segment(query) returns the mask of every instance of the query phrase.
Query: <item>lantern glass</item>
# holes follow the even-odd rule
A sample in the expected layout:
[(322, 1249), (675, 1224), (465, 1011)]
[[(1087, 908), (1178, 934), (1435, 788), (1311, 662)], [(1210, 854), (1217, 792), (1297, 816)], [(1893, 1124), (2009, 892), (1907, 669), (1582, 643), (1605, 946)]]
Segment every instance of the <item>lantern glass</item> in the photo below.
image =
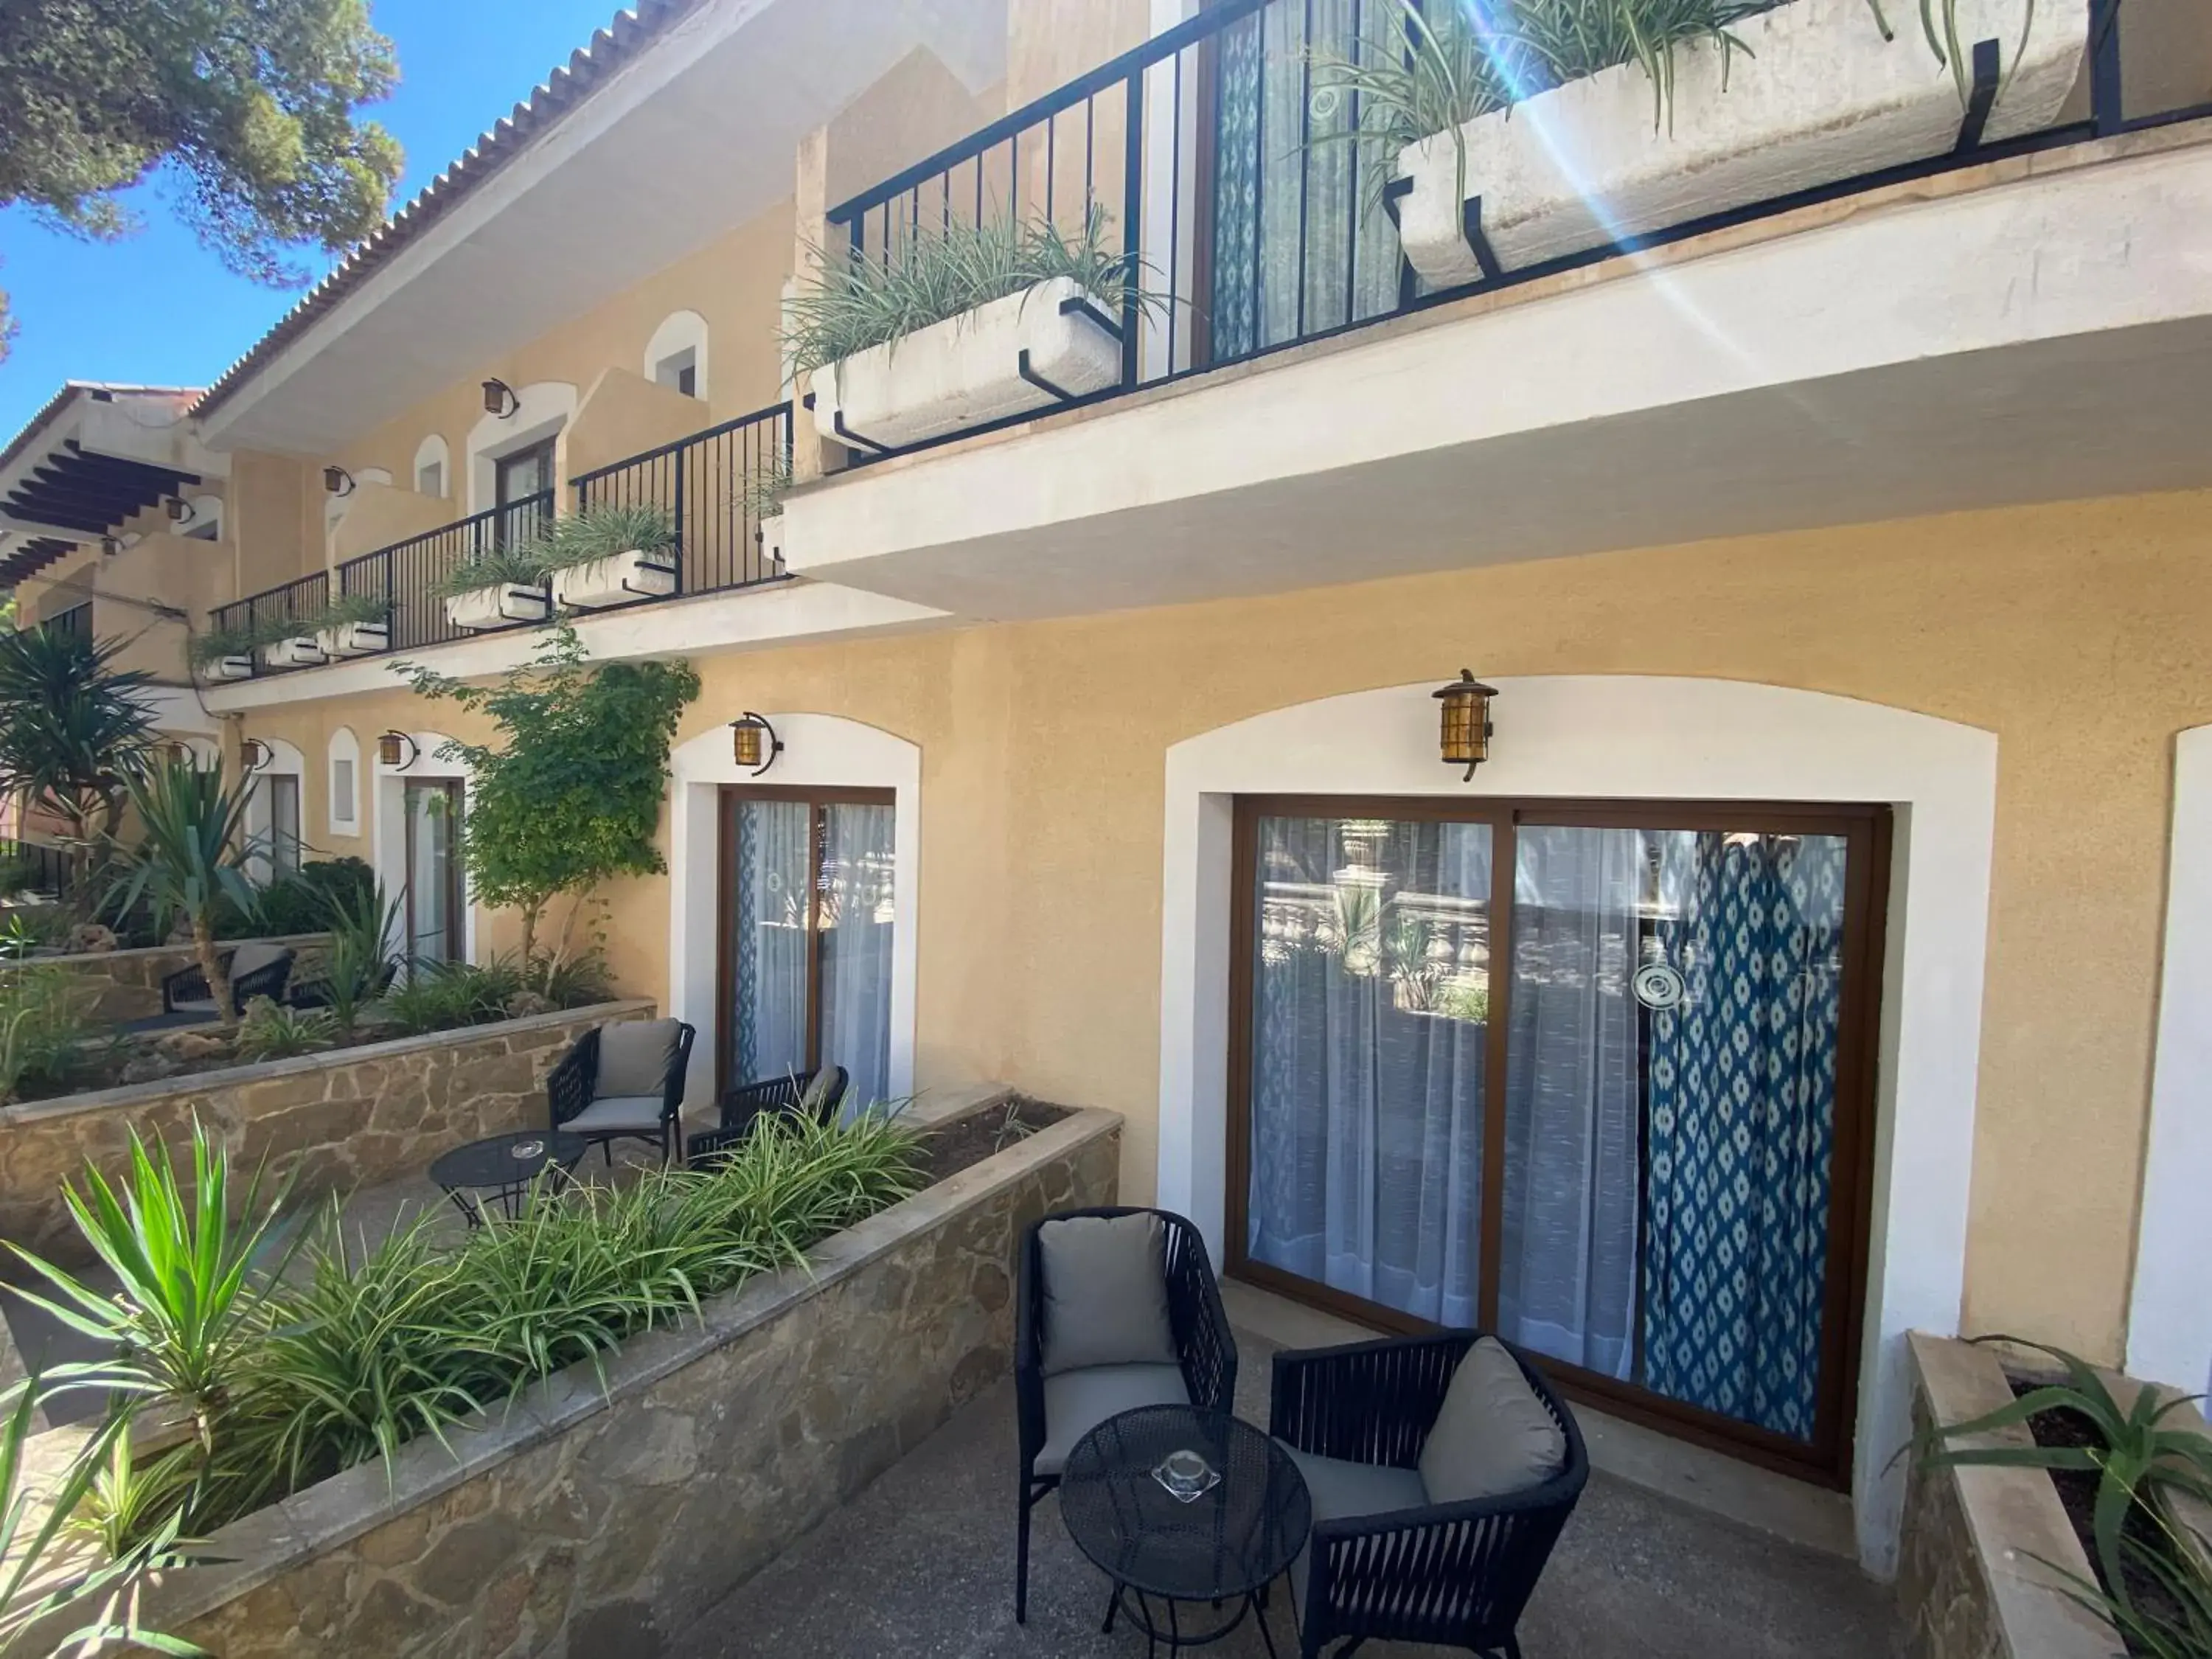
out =
[(396, 768), (404, 764), (405, 740), (403, 735), (395, 732), (388, 732), (380, 735), (377, 741), (377, 755), (380, 763), (386, 767)]
[(1433, 694), (1440, 704), (1439, 749), (1441, 759), (1447, 764), (1466, 767), (1468, 778), (1487, 757), (1487, 740), (1491, 733), (1490, 702), (1496, 694), (1494, 689), (1474, 679), (1470, 671), (1462, 670), (1460, 678), (1439, 689)]
[(737, 765), (750, 769), (759, 769), (763, 759), (763, 729), (758, 723), (750, 720), (741, 720), (734, 724), (734, 756)]

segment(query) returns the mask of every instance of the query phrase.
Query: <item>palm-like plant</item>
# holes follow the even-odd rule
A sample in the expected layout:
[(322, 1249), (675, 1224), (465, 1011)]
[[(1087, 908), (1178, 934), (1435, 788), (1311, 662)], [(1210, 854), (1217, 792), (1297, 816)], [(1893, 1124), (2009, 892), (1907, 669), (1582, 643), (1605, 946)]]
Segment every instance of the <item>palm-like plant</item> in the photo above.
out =
[(29, 1483), (24, 1454), (35, 1426), (38, 1396), (30, 1387), (18, 1385), (0, 1428), (0, 1656), (29, 1656), (24, 1643), (35, 1627), (70, 1609), (98, 1604), (93, 1620), (40, 1650), (53, 1654), (96, 1651), (112, 1643), (130, 1643), (141, 1650), (175, 1656), (204, 1656), (204, 1649), (137, 1626), (135, 1589), (149, 1572), (191, 1564), (191, 1558), (177, 1547), (180, 1516), (173, 1514), (124, 1548), (102, 1559), (75, 1537), (75, 1518), (128, 1440), (129, 1418), (113, 1413), (77, 1454), (56, 1486), (41, 1492)]
[(327, 895), (328, 935), (323, 973), (315, 988), (342, 1034), (350, 1036), (368, 1006), (383, 992), (390, 977), (389, 968), (401, 930), (400, 902), (387, 898), (380, 882), (367, 887), (338, 891)]
[(109, 1351), (106, 1357), (56, 1366), (46, 1377), (61, 1389), (94, 1389), (180, 1409), (189, 1414), (203, 1450), (212, 1451), (219, 1420), (230, 1402), (246, 1358), (270, 1322), (268, 1291), (289, 1253), (272, 1250), (289, 1183), (270, 1190), (258, 1171), (233, 1203), (228, 1153), (203, 1123), (194, 1121), (190, 1191), (182, 1183), (167, 1148), (133, 1135), (130, 1170), (119, 1190), (88, 1165), (83, 1190), (65, 1182), (63, 1194), (81, 1235), (119, 1286), (114, 1294), (98, 1290), (17, 1246), (10, 1246), (57, 1293), (16, 1292)]
[(218, 772), (200, 770), (185, 759), (171, 756), (125, 780), (126, 796), (142, 830), (139, 842), (120, 856), (111, 900), (120, 911), (146, 902), (163, 927), (180, 917), (190, 928), (196, 959), (204, 975), (222, 1024), (234, 1025), (237, 1017), (230, 984), (216, 948), (215, 928), (218, 910), (227, 902), (250, 912), (255, 897), (245, 866), (256, 849), (245, 832), (250, 791), (246, 785), (230, 786)]
[(65, 823), (73, 853), (73, 896), (80, 908), (89, 900), (95, 860), (117, 827), (130, 775), (155, 734), (148, 673), (113, 667), (122, 645), (43, 627), (0, 633), (0, 793), (16, 796)]

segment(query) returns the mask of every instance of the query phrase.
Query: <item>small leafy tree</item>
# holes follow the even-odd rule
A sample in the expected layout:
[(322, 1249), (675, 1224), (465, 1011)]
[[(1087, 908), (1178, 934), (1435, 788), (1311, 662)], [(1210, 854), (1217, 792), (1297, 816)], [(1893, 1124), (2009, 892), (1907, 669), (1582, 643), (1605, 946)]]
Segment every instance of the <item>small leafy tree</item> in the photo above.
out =
[[(591, 665), (572, 627), (556, 629), (534, 661), (510, 671), (490, 686), (471, 686), (413, 665), (398, 665), (420, 696), (452, 701), (491, 721), (497, 737), (489, 744), (449, 742), (441, 756), (466, 761), (472, 772), (462, 858), (478, 898), (490, 904), (517, 907), (523, 914), (523, 959), (549, 982), (564, 963), (577, 915), (601, 882), (624, 875), (659, 873), (666, 867), (653, 842), (665, 790), (669, 753), (682, 712), (700, 693), (699, 677), (684, 659)], [(557, 940), (541, 956), (539, 939), (546, 908), (563, 893), (572, 900)]]
[(155, 734), (148, 673), (115, 669), (112, 663), (122, 646), (48, 628), (33, 628), (0, 635), (0, 793), (17, 796), (34, 809), (62, 821), (73, 848), (72, 897), (81, 908), (88, 902), (98, 856), (116, 830), (126, 791), (126, 782)]
[(138, 843), (121, 853), (110, 901), (119, 913), (144, 901), (164, 928), (179, 918), (188, 927), (196, 956), (223, 1025), (234, 1025), (237, 1018), (231, 987), (216, 946), (217, 914), (227, 903), (248, 911), (255, 896), (244, 867), (257, 848), (245, 832), (250, 792), (246, 784), (229, 785), (220, 772), (199, 770), (187, 760), (173, 755), (125, 781), (129, 802), (142, 830)]

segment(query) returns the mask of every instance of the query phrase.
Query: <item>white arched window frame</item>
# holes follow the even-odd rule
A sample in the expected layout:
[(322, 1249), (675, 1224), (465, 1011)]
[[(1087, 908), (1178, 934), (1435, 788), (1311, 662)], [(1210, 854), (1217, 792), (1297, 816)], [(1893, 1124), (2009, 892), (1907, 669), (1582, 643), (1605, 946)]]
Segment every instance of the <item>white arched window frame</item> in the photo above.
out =
[(416, 493), (433, 497), (444, 498), (452, 493), (452, 482), (448, 447), (442, 435), (432, 433), (422, 439), (416, 452), (410, 473), (411, 486)]
[(683, 310), (671, 313), (657, 326), (646, 348), (641, 372), (646, 379), (704, 402), (709, 398), (709, 329), (704, 319), (695, 311)]
[(213, 541), (221, 539), (223, 532), (223, 501), (220, 495), (206, 493), (197, 493), (183, 497), (187, 514), (176, 523), (174, 533), (181, 538)]
[(327, 766), (326, 825), (331, 836), (358, 837), (365, 833), (361, 814), (361, 744), (350, 727), (340, 726), (332, 733), (328, 746)]
[[(268, 763), (252, 774), (246, 812), (246, 833), (253, 855), (247, 860), (251, 878), (264, 884), (278, 874), (276, 842), (279, 829), (298, 840), (291, 853), (295, 862), (304, 860), (307, 824), (305, 800), (306, 762), (299, 747), (284, 738), (258, 738), (270, 754)], [(288, 800), (284, 820), (280, 823), (277, 809), (280, 793)]]

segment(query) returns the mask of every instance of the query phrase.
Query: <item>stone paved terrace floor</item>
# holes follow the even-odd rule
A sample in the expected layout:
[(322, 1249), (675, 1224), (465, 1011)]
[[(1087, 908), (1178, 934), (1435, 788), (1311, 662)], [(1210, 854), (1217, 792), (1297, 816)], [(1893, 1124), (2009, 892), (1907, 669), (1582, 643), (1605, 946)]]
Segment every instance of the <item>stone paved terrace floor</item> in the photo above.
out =
[[(1052, 1498), (1036, 1510), (1029, 1624), (1016, 1626), (1012, 1610), (1013, 1402), (1011, 1382), (995, 1388), (737, 1592), (672, 1650), (669, 1659), (738, 1659), (788, 1655), (811, 1659), (1088, 1659), (1142, 1655), (1144, 1638), (1125, 1627), (1101, 1635), (1106, 1581), (1072, 1546)], [(1525, 1659), (1891, 1659), (1899, 1636), (1889, 1594), (1844, 1559), (1753, 1530), (1611, 1477), (1595, 1474), (1520, 1629)], [(1270, 1344), (1240, 1329), (1239, 1414), (1263, 1423)], [(1266, 1652), (1249, 1625), (1206, 1653), (1246, 1659)], [(1413, 1659), (1446, 1650), (1370, 1643), (1362, 1659)], [(1273, 1617), (1279, 1653), (1297, 1654), (1287, 1613), (1279, 1603)]]

